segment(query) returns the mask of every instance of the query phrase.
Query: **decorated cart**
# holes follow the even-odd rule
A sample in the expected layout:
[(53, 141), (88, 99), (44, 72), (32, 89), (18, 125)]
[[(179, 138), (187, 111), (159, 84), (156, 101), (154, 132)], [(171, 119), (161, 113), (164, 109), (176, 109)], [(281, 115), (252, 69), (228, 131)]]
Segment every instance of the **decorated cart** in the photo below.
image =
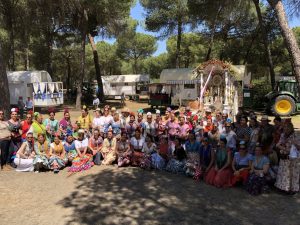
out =
[(245, 70), (245, 66), (234, 66), (229, 63), (218, 60), (211, 60), (201, 64), (193, 71), (195, 79), (199, 81), (200, 86), (199, 101), (201, 109), (213, 109), (221, 111), (222, 110), (227, 110), (231, 115), (236, 115), (239, 106), (241, 106), (243, 97), (242, 94), (242, 81), (244, 76)]

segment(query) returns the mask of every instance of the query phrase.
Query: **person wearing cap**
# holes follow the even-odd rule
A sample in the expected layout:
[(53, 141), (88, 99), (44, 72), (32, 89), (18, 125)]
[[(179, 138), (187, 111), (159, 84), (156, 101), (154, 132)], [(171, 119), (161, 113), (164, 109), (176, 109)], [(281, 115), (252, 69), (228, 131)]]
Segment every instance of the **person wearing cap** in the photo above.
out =
[(49, 114), (49, 118), (45, 119), (43, 122), (43, 123), (46, 128), (46, 136), (47, 140), (49, 143), (53, 142), (54, 138), (54, 135), (58, 132), (59, 128), (59, 124), (57, 120), (55, 118), (55, 111), (54, 109), (50, 109), (48, 110)]
[(9, 126), (7, 122), (7, 121), (4, 120), (4, 110), (0, 110), (0, 147), (1, 165), (1, 169), (6, 170), (11, 170), (11, 166), (9, 165), (10, 161), (9, 147), (10, 143), (11, 135), (11, 131), (9, 130)]
[(258, 195), (268, 190), (267, 181), (268, 172), (270, 167), (270, 162), (268, 158), (269, 157), (264, 156), (262, 151), (262, 147), (258, 142), (255, 149), (255, 154), (253, 158), (253, 162), (251, 165), (250, 175), (247, 182), (246, 190), (252, 195)]
[(107, 138), (104, 139), (102, 149), (101, 147), (101, 151), (103, 159), (102, 164), (105, 165), (110, 165), (116, 160), (117, 156), (116, 147), (117, 149), (117, 140), (113, 135), (113, 134), (112, 130), (109, 130), (107, 134)]
[(20, 119), (19, 121), (17, 117), (18, 115), (16, 108), (12, 108), (11, 111), (11, 118), (12, 119), (8, 120), (9, 129), (11, 133), (10, 151), (10, 159), (12, 153), (17, 151), (20, 147), (22, 142), (20, 131), (21, 127), (21, 124)]
[(219, 188), (231, 187), (232, 172), (231, 165), (232, 158), (232, 154), (230, 149), (226, 147), (227, 141), (225, 137), (221, 135), (216, 151), (216, 156), (214, 165), (208, 172), (206, 177), (205, 178), (205, 182), (208, 184), (213, 185)]
[(156, 133), (155, 124), (155, 123), (152, 118), (152, 114), (149, 112), (146, 114), (147, 118), (144, 124), (144, 131), (143, 135), (145, 139), (146, 136), (150, 136), (152, 138), (154, 137)]
[(123, 108), (123, 110), (121, 112), (121, 119), (120, 117), (122, 125), (122, 129), (125, 129), (126, 124), (128, 124), (130, 120), (130, 116), (129, 118), (130, 112), (128, 108)]
[(227, 141), (226, 147), (230, 149), (232, 151), (233, 155), (236, 150), (236, 146), (237, 140), (236, 133), (232, 130), (232, 126), (231, 122), (227, 121), (225, 123), (225, 130), (221, 135), (225, 137)]
[(249, 171), (250, 171), (253, 159), (253, 158), (248, 152), (247, 154), (247, 149), (245, 141), (242, 141), (239, 143), (238, 152), (235, 153), (234, 156), (232, 163), (232, 168), (234, 172), (233, 177), (231, 181), (232, 186), (234, 186), (238, 183), (242, 182), (243, 185), (246, 185), (247, 179), (248, 181)]
[(269, 120), (268, 116), (265, 115), (261, 117), (260, 131), (259, 134), (260, 139), (259, 140), (260, 143), (263, 147), (263, 154), (267, 155), (266, 154), (270, 151), (270, 148), (272, 144), (273, 140), (274, 126), (268, 123), (271, 121)]
[(16, 171), (21, 172), (31, 172), (34, 170), (33, 161), (35, 157), (35, 153), (33, 143), (33, 134), (32, 132), (28, 132), (26, 137), (26, 141), (22, 143), (21, 147), (18, 150), (16, 154), (16, 156), (14, 160), (14, 164), (16, 165)]
[(290, 194), (294, 194), (299, 191), (300, 164), (300, 143), (299, 138), (295, 135), (294, 127), (290, 119), (286, 119), (283, 126), (283, 133), (282, 133), (279, 141), (276, 146), (280, 158), (278, 171), (275, 184), (275, 187), (282, 191)]
[(50, 154), (49, 163), (50, 169), (53, 170), (54, 173), (58, 173), (61, 169), (63, 169), (68, 161), (64, 147), (59, 135), (54, 135), (54, 139), (53, 143), (50, 144), (50, 151), (49, 156)]
[(80, 123), (82, 129), (84, 129), (88, 131), (92, 128), (92, 121), (93, 121), (92, 117), (88, 112), (88, 108), (84, 105), (82, 108), (81, 112), (81, 116), (79, 116), (77, 121)]

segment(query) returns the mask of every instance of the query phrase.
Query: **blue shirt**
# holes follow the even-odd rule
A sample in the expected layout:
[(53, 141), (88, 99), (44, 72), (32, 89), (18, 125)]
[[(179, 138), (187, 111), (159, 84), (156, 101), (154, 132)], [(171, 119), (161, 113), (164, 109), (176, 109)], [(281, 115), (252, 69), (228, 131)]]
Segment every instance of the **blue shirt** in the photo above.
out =
[(196, 141), (193, 143), (192, 143), (188, 140), (185, 144), (185, 148), (187, 152), (200, 152), (201, 143), (197, 141)]

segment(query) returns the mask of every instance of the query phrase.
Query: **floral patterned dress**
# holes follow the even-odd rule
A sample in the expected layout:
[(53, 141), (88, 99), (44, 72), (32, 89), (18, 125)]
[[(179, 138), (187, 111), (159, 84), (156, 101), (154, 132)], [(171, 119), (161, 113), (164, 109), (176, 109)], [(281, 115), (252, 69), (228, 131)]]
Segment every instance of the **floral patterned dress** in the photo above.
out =
[[(276, 179), (275, 186), (276, 187), (281, 190), (286, 191), (298, 192), (299, 190), (299, 185), (300, 165), (299, 158), (288, 158), (286, 159), (281, 159), (280, 158), (278, 171)], [(289, 153), (292, 146), (292, 142), (296, 139), (296, 136), (293, 134), (288, 137), (285, 137), (283, 133), (282, 134), (279, 143), (284, 145), (285, 147), (285, 151)]]

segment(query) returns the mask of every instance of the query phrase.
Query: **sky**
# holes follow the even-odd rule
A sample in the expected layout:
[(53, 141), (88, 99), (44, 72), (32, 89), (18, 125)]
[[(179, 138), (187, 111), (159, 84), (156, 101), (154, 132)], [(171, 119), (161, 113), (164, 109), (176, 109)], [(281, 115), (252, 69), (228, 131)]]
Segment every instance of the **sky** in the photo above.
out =
[[(146, 30), (143, 25), (144, 24), (145, 16), (145, 12), (139, 2), (138, 0), (135, 6), (131, 8), (130, 15), (132, 18), (139, 21), (139, 24), (137, 28), (137, 32), (139, 32), (153, 35), (154, 36), (158, 35), (155, 33), (146, 31)], [(158, 47), (156, 53), (155, 51), (154, 56), (156, 56), (162, 53), (166, 52), (166, 40), (158, 40), (157, 43)], [(289, 17), (289, 23), (290, 27), (295, 27), (300, 26), (300, 17), (292, 16), (294, 17)], [(115, 39), (106, 39), (104, 40), (110, 43), (114, 43), (115, 41)]]

